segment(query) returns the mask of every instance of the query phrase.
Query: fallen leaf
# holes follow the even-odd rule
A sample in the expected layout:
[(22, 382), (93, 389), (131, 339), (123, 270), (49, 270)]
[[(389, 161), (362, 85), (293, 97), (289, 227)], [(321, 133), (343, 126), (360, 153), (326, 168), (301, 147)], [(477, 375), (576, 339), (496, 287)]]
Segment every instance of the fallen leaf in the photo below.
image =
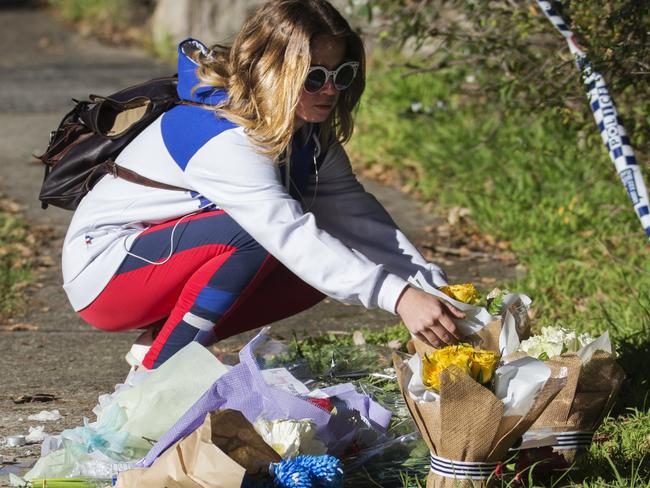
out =
[(52, 257), (47, 255), (45, 255), (39, 257), (39, 264), (44, 267), (50, 267), (54, 265), (54, 261)]
[(211, 348), (212, 351), (217, 354), (223, 354), (223, 353), (227, 354), (231, 354), (238, 353), (241, 348), (242, 347), (240, 347), (236, 345), (229, 345), (225, 346), (221, 345), (213, 345)]
[(32, 331), (39, 330), (38, 326), (28, 323), (16, 323), (14, 324), (0, 325), (0, 330), (7, 332), (24, 331)]
[(51, 39), (45, 35), (38, 40), (38, 48), (40, 49), (44, 49), (48, 48), (51, 44)]
[(37, 393), (32, 395), (21, 395), (17, 397), (12, 397), (13, 402), (16, 404), (30, 403), (37, 402), (49, 402), (58, 399), (57, 395), (45, 393)]
[(463, 207), (458, 206), (454, 206), (448, 211), (447, 221), (451, 226), (455, 226), (457, 224), (463, 219), (470, 215), (471, 213), (470, 209)]
[(503, 252), (499, 254), (498, 253), (498, 258), (500, 261), (507, 262), (516, 262), (516, 254), (512, 252)]

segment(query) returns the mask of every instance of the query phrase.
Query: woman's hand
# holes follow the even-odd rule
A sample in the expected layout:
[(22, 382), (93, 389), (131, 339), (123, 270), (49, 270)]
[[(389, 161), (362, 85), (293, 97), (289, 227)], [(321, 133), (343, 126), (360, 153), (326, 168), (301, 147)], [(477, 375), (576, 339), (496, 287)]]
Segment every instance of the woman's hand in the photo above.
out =
[(464, 318), (464, 314), (453, 306), (424, 291), (408, 286), (397, 301), (396, 311), (412, 334), (422, 341), (436, 347), (440, 347), (457, 343), (462, 338), (451, 318)]

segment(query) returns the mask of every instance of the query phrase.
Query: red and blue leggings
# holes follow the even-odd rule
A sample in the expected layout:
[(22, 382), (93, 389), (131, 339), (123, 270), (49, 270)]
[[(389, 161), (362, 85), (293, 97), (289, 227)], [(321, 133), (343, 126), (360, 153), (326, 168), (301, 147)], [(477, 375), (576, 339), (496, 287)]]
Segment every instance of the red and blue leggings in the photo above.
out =
[[(323, 299), (324, 295), (301, 280), (275, 259), (222, 210), (203, 212), (203, 213), (153, 226), (140, 234), (131, 248), (131, 253), (155, 263), (169, 258), (163, 265), (152, 264), (132, 255), (127, 256), (114, 276), (99, 296), (87, 307), (80, 312), (80, 316), (91, 325), (105, 331), (121, 331), (145, 327), (158, 323), (164, 323), (143, 362), (146, 368), (156, 368), (189, 342), (198, 341), (205, 346), (227, 337), (271, 323), (309, 308)], [(170, 238), (173, 230), (173, 251), (170, 257)]]

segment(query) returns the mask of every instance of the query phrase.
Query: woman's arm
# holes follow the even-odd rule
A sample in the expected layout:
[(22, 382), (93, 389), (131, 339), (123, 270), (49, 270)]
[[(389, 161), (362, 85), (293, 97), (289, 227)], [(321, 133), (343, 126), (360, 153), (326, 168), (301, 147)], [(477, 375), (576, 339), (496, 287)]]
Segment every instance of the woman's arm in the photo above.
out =
[(379, 307), (394, 314), (398, 298), (407, 284), (402, 278), (389, 272), (383, 265), (375, 263), (362, 253), (354, 250), (318, 227), (313, 214), (304, 212), (299, 203), (288, 194), (281, 183), (277, 167), (265, 156), (259, 154), (242, 129), (237, 128), (225, 131), (206, 142), (191, 158), (183, 172), (187, 184), (223, 209), (272, 255), (303, 280), (332, 298), (348, 303), (359, 303), (368, 308)]
[[(310, 208), (316, 217), (319, 226), (343, 242), (349, 247), (360, 252), (376, 263), (381, 263), (391, 272), (405, 279), (420, 271), (431, 284), (438, 287), (447, 284), (446, 276), (441, 268), (432, 263), (428, 263), (406, 236), (400, 230), (384, 208), (373, 195), (366, 192), (353, 173), (347, 154), (340, 144), (336, 143), (329, 150), (319, 172), (318, 185), (313, 203)], [(314, 185), (306, 191), (305, 195), (314, 194)]]
[[(446, 276), (441, 268), (432, 263), (428, 263), (411, 242), (400, 230), (384, 208), (372, 195), (366, 192), (353, 173), (347, 154), (338, 142), (328, 152), (319, 172), (317, 185), (314, 177), (312, 187), (305, 192), (307, 196), (315, 191), (314, 201), (310, 208), (316, 216), (319, 226), (341, 240), (349, 247), (363, 254), (375, 262), (381, 263), (392, 273), (406, 279), (420, 271), (435, 287), (447, 284)], [(419, 339), (436, 347), (454, 343), (461, 339), (452, 318), (464, 318), (463, 314), (452, 306), (417, 288), (407, 286), (398, 299), (396, 311), (412, 334)]]
[(450, 319), (451, 314), (462, 316), (459, 312), (430, 295), (409, 286), (403, 278), (387, 270), (385, 266), (375, 263), (359, 250), (350, 247), (317, 226), (314, 215), (309, 212), (305, 213), (298, 202), (289, 195), (281, 184), (278, 169), (267, 157), (258, 154), (241, 129), (232, 129), (224, 132), (207, 142), (190, 160), (183, 173), (188, 185), (222, 208), (258, 242), (289, 269), (306, 282), (329, 296), (346, 303), (359, 303), (368, 308), (379, 307), (391, 313), (399, 313), (409, 330), (421, 339), (435, 346), (454, 342), (457, 335), (455, 326)]

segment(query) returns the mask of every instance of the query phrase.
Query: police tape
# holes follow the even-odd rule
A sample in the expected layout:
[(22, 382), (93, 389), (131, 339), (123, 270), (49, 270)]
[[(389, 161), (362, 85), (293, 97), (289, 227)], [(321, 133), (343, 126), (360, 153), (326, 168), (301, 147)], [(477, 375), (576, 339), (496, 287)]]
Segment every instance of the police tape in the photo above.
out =
[(650, 239), (650, 209), (647, 190), (629, 138), (626, 133), (602, 75), (593, 69), (583, 49), (576, 40), (575, 36), (562, 18), (553, 8), (550, 1), (536, 0), (538, 5), (552, 24), (565, 38), (571, 52), (575, 58), (577, 67), (581, 72), (592, 112), (604, 143), (608, 150), (610, 157), (623, 184), (633, 204), (634, 209), (641, 222), (646, 234)]

